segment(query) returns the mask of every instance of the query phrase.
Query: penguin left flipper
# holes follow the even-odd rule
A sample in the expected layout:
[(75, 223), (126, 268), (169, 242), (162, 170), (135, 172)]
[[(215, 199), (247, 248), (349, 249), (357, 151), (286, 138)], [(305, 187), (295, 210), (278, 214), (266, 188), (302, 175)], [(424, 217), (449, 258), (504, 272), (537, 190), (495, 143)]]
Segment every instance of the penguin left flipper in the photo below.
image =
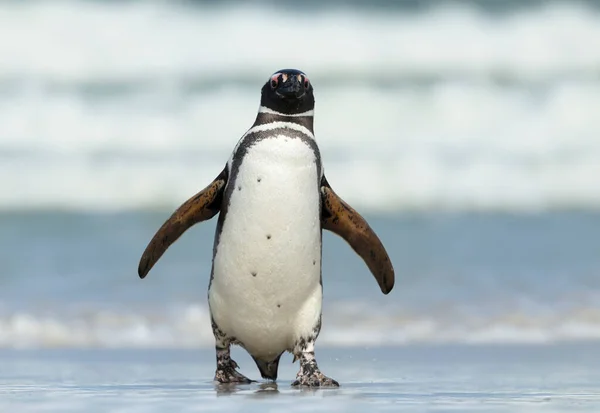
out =
[(330, 186), (324, 176), (321, 187), (322, 201), (322, 227), (342, 237), (364, 261), (377, 281), (383, 293), (387, 294), (393, 289), (395, 280), (394, 271), (391, 261), (381, 241), (363, 217), (339, 197)]
[(220, 210), (223, 197), (223, 193), (227, 180), (227, 166), (213, 181), (212, 183), (182, 204), (161, 227), (154, 236), (147, 246), (140, 260), (138, 268), (138, 276), (143, 279), (168, 248), (188, 229), (195, 224), (209, 219), (215, 216)]

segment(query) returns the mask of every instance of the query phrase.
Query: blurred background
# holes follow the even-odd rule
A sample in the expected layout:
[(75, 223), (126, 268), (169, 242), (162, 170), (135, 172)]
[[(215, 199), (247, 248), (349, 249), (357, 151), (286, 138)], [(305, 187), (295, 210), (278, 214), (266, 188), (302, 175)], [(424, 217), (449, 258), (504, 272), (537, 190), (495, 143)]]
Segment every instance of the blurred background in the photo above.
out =
[(366, 267), (342, 240), (326, 232), (324, 239), (324, 326), (319, 345), (348, 346), (418, 343), (539, 343), (600, 338), (600, 1), (467, 1), (419, 0), (241, 1), (0, 1), (0, 347), (213, 347), (206, 301), (215, 219), (193, 228), (174, 244), (143, 282), (136, 273), (139, 258), (151, 236), (177, 206), (208, 183), (221, 171), (235, 144), (255, 119), (262, 84), (278, 69), (292, 67), (306, 71), (316, 90), (316, 129), (329, 181), (338, 193), (365, 216), (383, 240), (397, 269), (396, 290), (384, 297)]

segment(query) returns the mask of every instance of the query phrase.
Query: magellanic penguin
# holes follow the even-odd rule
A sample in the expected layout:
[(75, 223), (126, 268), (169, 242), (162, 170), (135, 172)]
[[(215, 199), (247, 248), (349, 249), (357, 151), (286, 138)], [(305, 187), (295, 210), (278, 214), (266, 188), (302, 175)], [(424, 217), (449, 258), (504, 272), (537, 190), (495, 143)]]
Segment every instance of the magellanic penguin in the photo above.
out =
[(260, 108), (254, 124), (240, 139), (225, 167), (212, 183), (181, 205), (156, 233), (143, 253), (138, 270), (139, 276), (143, 279), (163, 254), (187, 229), (220, 213), (216, 229), (208, 299), (215, 341), (217, 362), (215, 381), (222, 383), (250, 383), (249, 379), (237, 371), (238, 366), (230, 356), (230, 345), (239, 344), (253, 357), (263, 378), (276, 381), (279, 361), (283, 351), (291, 352), (301, 365), (293, 386), (340, 386), (337, 382), (320, 372), (314, 354), (314, 345), (321, 328), (322, 290), (321, 273), (322, 229), (327, 229), (342, 237), (365, 262), (385, 295), (394, 287), (394, 269), (387, 253), (380, 240), (361, 215), (335, 194), (325, 177), (320, 152), (313, 133), (313, 116), (314, 104), (313, 87), (305, 73), (292, 69), (275, 72), (262, 87)]

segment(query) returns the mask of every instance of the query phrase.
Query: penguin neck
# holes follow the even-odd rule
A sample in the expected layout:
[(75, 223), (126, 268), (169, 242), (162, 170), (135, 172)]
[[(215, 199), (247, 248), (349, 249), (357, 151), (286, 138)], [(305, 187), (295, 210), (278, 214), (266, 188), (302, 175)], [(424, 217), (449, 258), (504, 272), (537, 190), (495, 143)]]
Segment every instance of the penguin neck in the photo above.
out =
[(285, 122), (294, 123), (305, 127), (312, 133), (314, 133), (313, 128), (313, 122), (314, 118), (313, 114), (313, 110), (298, 114), (294, 114), (290, 115), (274, 111), (266, 107), (262, 106), (260, 108), (253, 126), (263, 125), (275, 122)]

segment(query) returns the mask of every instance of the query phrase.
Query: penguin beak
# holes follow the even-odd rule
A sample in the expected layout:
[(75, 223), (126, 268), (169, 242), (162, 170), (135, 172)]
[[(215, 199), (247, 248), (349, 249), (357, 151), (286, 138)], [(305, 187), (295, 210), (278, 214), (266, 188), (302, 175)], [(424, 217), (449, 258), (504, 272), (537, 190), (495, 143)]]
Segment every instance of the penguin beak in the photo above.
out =
[(281, 83), (277, 88), (276, 93), (284, 98), (292, 99), (301, 97), (305, 94), (305, 90), (303, 84), (298, 80), (297, 76), (290, 75), (286, 81)]

